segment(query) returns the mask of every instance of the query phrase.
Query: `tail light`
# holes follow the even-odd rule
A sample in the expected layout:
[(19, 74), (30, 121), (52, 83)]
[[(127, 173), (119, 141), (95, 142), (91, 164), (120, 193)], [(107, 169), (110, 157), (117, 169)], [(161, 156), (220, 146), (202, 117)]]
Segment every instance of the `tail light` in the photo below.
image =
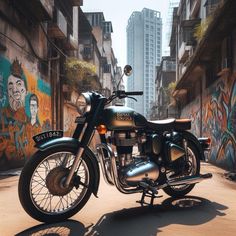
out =
[(198, 138), (198, 140), (200, 143), (204, 151), (209, 151), (211, 144), (211, 138), (207, 137), (200, 137), (202, 138)]

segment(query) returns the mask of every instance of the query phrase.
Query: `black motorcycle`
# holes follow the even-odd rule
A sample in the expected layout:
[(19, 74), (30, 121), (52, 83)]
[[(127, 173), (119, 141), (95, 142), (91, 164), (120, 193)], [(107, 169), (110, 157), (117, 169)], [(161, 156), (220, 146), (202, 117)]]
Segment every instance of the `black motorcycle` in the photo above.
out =
[[(110, 185), (115, 185), (118, 190), (125, 194), (142, 193), (140, 204), (144, 206), (146, 197), (151, 197), (148, 204), (152, 205), (155, 197), (157, 197), (160, 189), (172, 197), (182, 197), (191, 191), (195, 184), (205, 179), (211, 178), (211, 174), (200, 175), (200, 160), (205, 160), (204, 151), (209, 149), (210, 138), (197, 138), (188, 131), (191, 127), (191, 121), (187, 119), (170, 119), (155, 121), (149, 121), (143, 116), (132, 109), (124, 106), (109, 106), (110, 103), (116, 99), (131, 98), (136, 99), (130, 96), (142, 95), (144, 92), (125, 92), (118, 89), (108, 98), (96, 92), (90, 92), (82, 93), (77, 102), (78, 110), (82, 116), (76, 118), (77, 125), (73, 137), (63, 137), (63, 131), (50, 131), (39, 134), (33, 137), (38, 150), (28, 161), (25, 165), (20, 176), (18, 190), (20, 202), (27, 213), (37, 220), (44, 222), (55, 222), (64, 220), (76, 214), (88, 201), (92, 193), (97, 196), (100, 178), (99, 162), (105, 181)], [(89, 145), (96, 129), (102, 142), (97, 145), (96, 152), (91, 151)], [(127, 65), (124, 69), (124, 75), (130, 75), (132, 70), (131, 66)]]

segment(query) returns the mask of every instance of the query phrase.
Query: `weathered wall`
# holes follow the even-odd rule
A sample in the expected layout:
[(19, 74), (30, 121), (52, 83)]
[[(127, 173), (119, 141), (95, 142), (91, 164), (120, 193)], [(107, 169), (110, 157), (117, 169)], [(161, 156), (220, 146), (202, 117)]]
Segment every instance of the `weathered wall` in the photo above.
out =
[[(226, 72), (210, 87), (204, 92), (203, 96), (202, 119), (202, 128), (203, 136), (207, 136), (211, 137), (212, 141), (212, 146), (210, 156), (210, 162), (220, 166), (229, 170), (236, 170), (236, 73), (230, 75)], [(200, 113), (200, 100), (198, 97), (194, 102), (188, 105), (183, 111), (181, 116), (189, 116), (193, 121), (192, 131), (198, 136), (200, 135), (200, 122), (201, 118)]]
[(79, 114), (76, 107), (76, 102), (79, 95), (79, 94), (74, 91), (69, 95), (68, 99), (70, 100), (65, 101), (64, 106), (64, 125), (63, 129), (64, 131), (64, 135), (70, 137), (72, 136), (75, 130), (76, 126), (75, 120), (78, 115), (79, 117)]
[[(40, 74), (35, 70), (33, 71), (28, 68), (38, 68), (19, 52), (9, 49), (8, 50), (8, 57), (0, 54), (0, 170), (17, 167), (22, 165), (26, 159), (30, 157), (34, 151), (34, 142), (31, 137), (42, 131), (50, 129), (51, 125), (51, 89), (50, 84), (40, 77)], [(17, 55), (22, 59), (17, 60), (16, 55)]]

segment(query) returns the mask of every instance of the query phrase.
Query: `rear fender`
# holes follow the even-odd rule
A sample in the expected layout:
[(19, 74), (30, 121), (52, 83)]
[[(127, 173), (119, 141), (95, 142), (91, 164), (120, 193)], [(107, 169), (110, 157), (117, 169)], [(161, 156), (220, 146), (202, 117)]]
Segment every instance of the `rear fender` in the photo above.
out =
[[(40, 151), (44, 151), (48, 149), (56, 149), (63, 146), (72, 148), (74, 150), (75, 154), (80, 146), (80, 144), (78, 140), (70, 137), (62, 137), (60, 138), (56, 138), (40, 144), (36, 144), (35, 147), (39, 149)], [(96, 157), (89, 147), (85, 147), (86, 158), (89, 158), (93, 168), (93, 170), (95, 177), (93, 181), (93, 187), (92, 191), (95, 196), (97, 197), (97, 195), (100, 179), (100, 173), (98, 163)]]

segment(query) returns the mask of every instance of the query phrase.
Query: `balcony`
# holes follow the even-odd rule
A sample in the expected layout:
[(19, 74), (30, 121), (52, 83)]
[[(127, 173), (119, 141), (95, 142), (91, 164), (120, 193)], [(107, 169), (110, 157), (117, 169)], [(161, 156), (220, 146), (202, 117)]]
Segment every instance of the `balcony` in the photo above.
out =
[(36, 0), (30, 1), (26, 0), (22, 0), (21, 3), (25, 8), (26, 9), (34, 15), (38, 20), (43, 21), (51, 20), (53, 17), (54, 0)]
[(186, 43), (187, 42), (182, 42), (181, 46), (180, 46), (178, 54), (178, 58), (180, 63), (184, 63), (189, 57), (189, 53), (192, 48), (191, 46), (187, 46)]
[(48, 33), (50, 37), (54, 38), (58, 38), (63, 39), (67, 38), (67, 23), (66, 19), (62, 13), (59, 9), (55, 9), (54, 11), (53, 18), (53, 23), (50, 24), (48, 28)]
[(201, 23), (201, 19), (200, 18), (196, 18), (196, 19), (187, 20), (183, 20), (181, 23), (181, 30), (183, 41), (186, 42), (186, 45), (191, 46), (195, 46), (197, 41), (196, 40), (194, 36), (195, 28)]
[(67, 39), (65, 41), (64, 45), (67, 50), (77, 50), (78, 48), (78, 40), (75, 38), (70, 34), (68, 34)]

